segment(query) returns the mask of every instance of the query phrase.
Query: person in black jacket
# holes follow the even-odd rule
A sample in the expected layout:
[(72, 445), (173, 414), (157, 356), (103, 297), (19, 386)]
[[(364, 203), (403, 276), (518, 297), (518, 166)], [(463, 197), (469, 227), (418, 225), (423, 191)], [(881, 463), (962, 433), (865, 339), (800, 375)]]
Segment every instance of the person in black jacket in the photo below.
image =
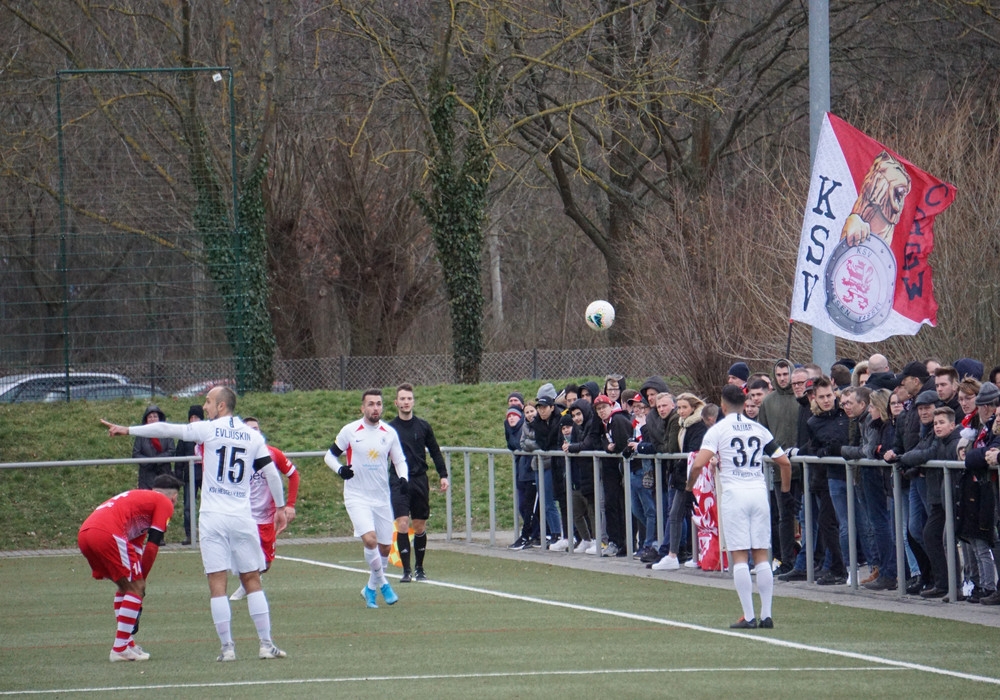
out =
[[(580, 541), (574, 552), (578, 553), (597, 554), (599, 535), (594, 529), (595, 516), (594, 466), (592, 457), (570, 457), (574, 522)], [(576, 454), (583, 451), (595, 451), (603, 449), (600, 437), (600, 420), (595, 416), (591, 403), (584, 399), (578, 399), (570, 405), (569, 412), (573, 425), (569, 438), (563, 442), (562, 449), (569, 454)]]
[(602, 556), (626, 556), (625, 507), (624, 496), (622, 455), (627, 456), (628, 444), (633, 434), (631, 422), (626, 413), (615, 407), (607, 395), (602, 394), (594, 399), (594, 409), (602, 423), (604, 432), (602, 444), (604, 450), (617, 456), (602, 459), (602, 468), (601, 472), (604, 498), (604, 512), (609, 542)]
[(415, 559), (414, 579), (418, 581), (427, 580), (423, 564), (427, 541), (426, 524), (430, 515), (428, 470), (426, 458), (429, 453), (439, 477), (439, 491), (443, 493), (449, 488), (449, 480), (446, 464), (429, 422), (413, 415), (415, 399), (412, 385), (405, 383), (397, 386), (395, 402), (398, 414), (389, 424), (397, 432), (409, 471), (407, 488), (401, 489), (400, 481), (394, 468), (389, 468), (389, 480), (392, 505), (397, 528), (396, 541), (403, 568), (401, 583), (411, 582), (409, 529), (411, 522), (414, 531), (413, 548)]
[[(926, 469), (927, 498), (930, 508), (924, 531), (924, 547), (930, 562), (931, 586), (922, 590), (920, 596), (926, 598), (941, 598), (948, 594), (948, 578), (947, 555), (944, 541), (945, 517), (943, 486), (943, 469)], [(954, 410), (947, 406), (933, 409), (933, 429), (914, 449), (900, 456), (900, 461), (909, 468), (917, 468), (931, 460), (957, 460), (957, 447), (961, 434), (961, 426), (956, 426)], [(959, 561), (956, 552), (955, 560)]]
[[(182, 545), (190, 545), (192, 541), (191, 522), (191, 509), (192, 499), (195, 499), (202, 486), (203, 465), (201, 461), (194, 462), (194, 472), (195, 478), (193, 488), (190, 482), (190, 469), (191, 463), (187, 461), (179, 461), (174, 464), (174, 475), (184, 486), (184, 493), (183, 498), (185, 538)], [(183, 440), (178, 440), (175, 449), (175, 457), (183, 457), (201, 455), (200, 446), (195, 443)], [(188, 423), (204, 420), (204, 411), (202, 405), (193, 405), (189, 407), (188, 418)]]
[[(839, 523), (831, 492), (837, 490), (846, 477), (844, 466), (812, 464), (810, 472), (810, 487), (819, 496), (819, 535), (831, 556), (829, 571), (815, 582), (820, 585), (842, 585), (848, 580), (841, 543)], [(842, 446), (848, 442), (848, 429), (849, 419), (839, 405), (832, 381), (824, 376), (814, 381), (815, 399), (818, 411), (807, 421), (808, 443), (799, 453), (821, 457), (840, 456)], [(846, 512), (846, 499), (843, 505)]]
[[(537, 461), (537, 477), (544, 480), (544, 508), (547, 541), (541, 544), (545, 548), (554, 547), (556, 551), (564, 551), (568, 546), (568, 540), (563, 533), (563, 519), (556, 504), (560, 491), (565, 500), (565, 490), (556, 485), (557, 481), (564, 483), (565, 473), (564, 459), (554, 459), (548, 456), (538, 456)], [(556, 390), (550, 382), (540, 387), (536, 395), (536, 415), (529, 424), (534, 437), (533, 449), (541, 451), (555, 451), (561, 449), (562, 437), (560, 426), (560, 413), (555, 406)], [(522, 439), (522, 449), (528, 450), (526, 442)]]

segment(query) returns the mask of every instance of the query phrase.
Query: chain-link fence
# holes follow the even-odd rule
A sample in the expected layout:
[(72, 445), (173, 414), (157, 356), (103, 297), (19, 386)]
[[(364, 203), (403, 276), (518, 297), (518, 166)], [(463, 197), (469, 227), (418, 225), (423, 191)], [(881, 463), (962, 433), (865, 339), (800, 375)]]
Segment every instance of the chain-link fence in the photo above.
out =
[[(329, 389), (352, 390), (396, 385), (402, 382), (429, 385), (456, 382), (451, 355), (369, 356), (344, 356), (276, 361), (274, 391)], [(609, 373), (618, 373), (640, 381), (653, 374), (666, 374), (673, 365), (664, 346), (647, 346), (556, 350), (534, 349), (483, 354), (481, 382), (503, 382), (533, 379), (541, 381), (560, 378), (602, 376)], [(154, 385), (166, 393), (203, 391), (215, 383), (235, 384), (235, 360), (183, 360), (156, 362), (130, 361), (73, 365), (72, 371), (113, 372), (124, 375), (133, 383)], [(33, 367), (31, 371), (63, 372), (63, 367)]]

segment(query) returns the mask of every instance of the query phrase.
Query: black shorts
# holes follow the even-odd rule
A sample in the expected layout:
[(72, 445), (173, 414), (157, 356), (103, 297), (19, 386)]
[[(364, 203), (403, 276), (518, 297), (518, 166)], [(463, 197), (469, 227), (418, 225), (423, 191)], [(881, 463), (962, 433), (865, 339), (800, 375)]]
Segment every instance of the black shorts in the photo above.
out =
[(406, 516), (420, 520), (427, 520), (430, 514), (429, 505), (429, 484), (427, 474), (415, 476), (409, 480), (408, 496), (403, 496), (398, 489), (398, 480), (391, 484), (391, 499), (394, 520)]

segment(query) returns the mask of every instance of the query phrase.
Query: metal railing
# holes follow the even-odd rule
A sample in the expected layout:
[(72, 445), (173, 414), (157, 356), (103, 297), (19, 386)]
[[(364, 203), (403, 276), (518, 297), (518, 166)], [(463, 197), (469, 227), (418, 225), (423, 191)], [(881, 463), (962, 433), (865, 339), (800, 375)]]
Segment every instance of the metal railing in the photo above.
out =
[[(633, 553), (632, 491), (630, 461), (651, 459), (655, 464), (655, 502), (658, 542), (663, 542), (665, 530), (663, 502), (665, 495), (662, 464), (666, 460), (687, 460), (687, 453), (661, 453), (653, 455), (634, 455), (628, 458), (597, 451), (586, 451), (568, 455), (562, 451), (513, 452), (502, 448), (442, 447), (449, 478), (454, 474), (456, 457), (461, 457), (464, 507), (464, 540), (472, 544), (474, 528), (472, 456), (481, 454), (487, 457), (489, 546), (497, 546), (497, 458), (501, 457), (510, 471), (510, 486), (514, 499), (513, 519), (515, 532), (519, 530), (520, 514), (517, 505), (516, 457), (526, 455), (564, 460), (565, 494), (572, 494), (572, 472), (569, 460), (573, 458), (590, 458), (593, 464), (594, 494), (594, 536), (599, 538), (604, 529), (601, 502), (603, 490), (602, 459), (620, 459), (624, 494), (626, 556), (631, 557)], [(890, 465), (892, 472), (893, 515), (897, 566), (897, 593), (902, 596), (906, 589), (904, 540), (906, 536), (902, 500), (905, 495), (899, 466), (876, 460), (849, 461), (833, 457), (823, 458), (796, 456), (790, 460), (803, 466), (803, 545), (806, 551), (807, 581), (814, 582), (814, 521), (809, 476), (810, 466), (825, 465), (883, 469)], [(920, 466), (924, 469), (943, 469), (942, 497), (945, 513), (945, 542), (948, 571), (949, 601), (957, 600), (959, 582), (956, 577), (957, 537), (955, 529), (954, 474), (964, 472), (964, 463), (960, 461), (930, 461)], [(163, 456), (150, 458), (129, 458), (86, 460), (0, 463), (0, 469), (17, 469), (157, 463), (165, 462)], [(858, 561), (853, 469), (848, 468), (846, 482), (848, 533), (848, 565), (852, 589), (858, 589)], [(454, 490), (445, 491), (446, 503), (446, 537), (450, 541), (455, 539), (454, 514)], [(546, 538), (545, 499), (545, 479), (537, 479), (540, 537)], [(195, 484), (195, 463), (202, 458), (196, 456), (168, 458), (170, 462), (189, 462), (188, 484)], [(197, 541), (196, 498), (190, 500), (190, 518), (193, 541)], [(286, 452), (289, 458), (323, 458), (325, 451)], [(565, 519), (568, 528), (572, 530), (574, 519), (573, 499), (567, 497)], [(574, 555), (573, 547), (568, 547), (565, 554)]]

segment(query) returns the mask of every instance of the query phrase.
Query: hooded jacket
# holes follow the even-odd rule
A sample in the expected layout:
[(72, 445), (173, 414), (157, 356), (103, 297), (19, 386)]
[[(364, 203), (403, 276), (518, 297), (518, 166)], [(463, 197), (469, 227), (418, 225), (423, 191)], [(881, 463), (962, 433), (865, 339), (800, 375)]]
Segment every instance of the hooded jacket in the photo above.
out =
[(669, 392), (668, 386), (663, 378), (657, 375), (653, 375), (644, 382), (639, 389), (639, 393), (645, 397), (648, 389), (655, 389), (659, 393)]
[[(175, 446), (173, 438), (149, 438), (136, 436), (134, 440), (132, 458), (171, 457), (175, 455)], [(172, 465), (169, 461), (162, 463), (147, 463), (139, 465), (138, 476), (138, 489), (152, 489), (155, 478), (162, 474), (172, 474)], [(158, 415), (161, 422), (165, 422), (166, 418), (164, 412), (156, 405), (149, 405), (142, 416), (142, 424), (146, 423), (148, 416), (154, 413)]]
[[(771, 372), (771, 376), (774, 389), (765, 397), (761, 404), (757, 421), (771, 432), (777, 443), (787, 450), (797, 445), (798, 431), (799, 405), (789, 382), (787, 386), (780, 387), (775, 376), (776, 362)], [(790, 362), (787, 360), (779, 360), (779, 362)]]
[[(504, 420), (505, 436), (508, 449), (514, 452), (521, 451), (521, 437), (524, 426), (524, 418), (523, 413), (518, 407), (511, 407), (507, 412), (514, 410), (519, 414), (519, 420), (513, 428)], [(531, 466), (532, 457), (525, 455), (514, 455), (514, 462), (516, 478), (520, 482), (534, 482), (535, 478)]]
[[(570, 405), (569, 410), (571, 414), (573, 410), (578, 409), (582, 412), (584, 420), (582, 425), (574, 425), (568, 449), (570, 454), (576, 454), (583, 451), (599, 451), (603, 449), (601, 438), (601, 422), (594, 412), (591, 403), (584, 399), (579, 399)], [(579, 488), (584, 495), (588, 497), (594, 495), (593, 462), (593, 457), (570, 457), (571, 476), (574, 487)], [(595, 432), (595, 423), (597, 428)]]

